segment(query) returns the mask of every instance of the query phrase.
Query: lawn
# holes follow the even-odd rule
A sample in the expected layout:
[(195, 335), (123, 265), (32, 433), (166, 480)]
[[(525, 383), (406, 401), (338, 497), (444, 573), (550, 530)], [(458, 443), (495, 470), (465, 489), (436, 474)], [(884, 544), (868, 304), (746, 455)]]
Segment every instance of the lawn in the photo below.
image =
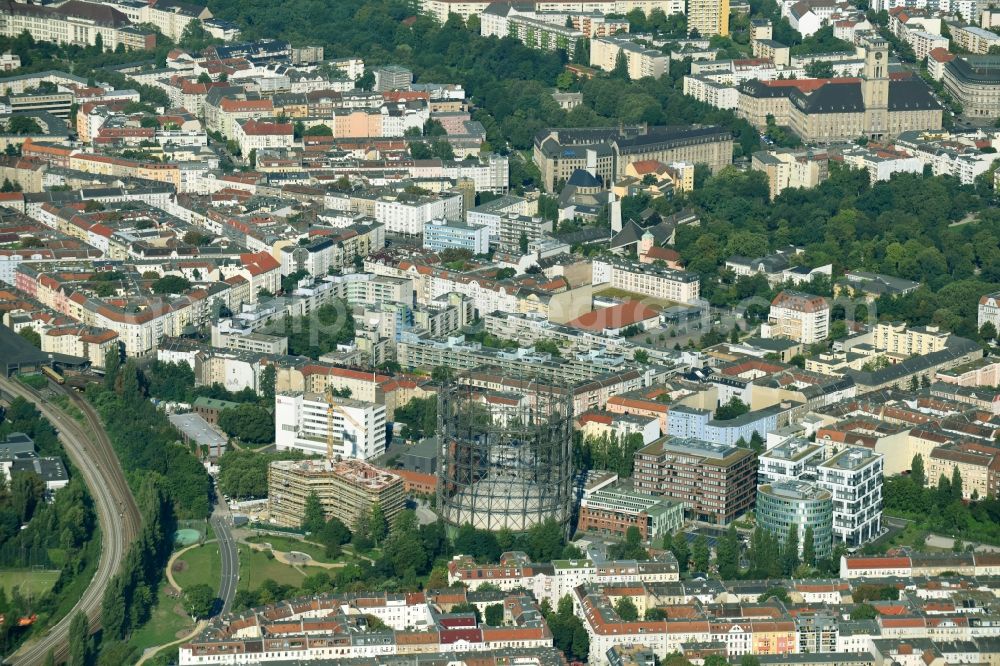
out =
[(626, 299), (640, 301), (651, 306), (658, 306), (662, 308), (671, 307), (677, 305), (681, 305), (680, 303), (664, 299), (660, 299), (615, 288), (608, 287), (599, 291), (595, 291), (593, 297), (603, 297), (621, 299)]
[(304, 553), (311, 556), (315, 561), (324, 563), (331, 562), (335, 562), (340, 558), (327, 558), (323, 547), (290, 537), (270, 535), (262, 535), (248, 538), (249, 542), (262, 544), (267, 543), (271, 544), (272, 548), (279, 551), (288, 552), (294, 551)]
[(188, 551), (175, 562), (175, 568), (179, 562), (185, 565), (181, 571), (174, 570), (174, 577), (177, 583), (183, 589), (201, 583), (208, 584), (214, 591), (218, 589), (221, 579), (221, 559), (217, 542), (196, 547)]
[(301, 585), (304, 578), (304, 575), (292, 567), (270, 558), (263, 551), (252, 551), (245, 545), (239, 545), (240, 573), (239, 589), (257, 589), (265, 579), (271, 579), (280, 584), (291, 585), (297, 587)]
[(179, 631), (183, 635), (189, 632), (194, 626), (189, 617), (179, 612), (179, 600), (169, 596), (166, 592), (169, 586), (165, 585), (160, 591), (156, 605), (153, 609), (150, 619), (144, 626), (132, 635), (130, 642), (140, 653), (147, 648), (161, 645), (172, 642), (177, 639)]
[(48, 381), (46, 377), (40, 374), (23, 374), (17, 376), (17, 380), (26, 385), (37, 390), (44, 388), (48, 385)]
[(60, 574), (59, 570), (5, 570), (0, 572), (0, 585), (5, 591), (9, 597), (14, 587), (19, 587), (22, 595), (37, 598), (48, 592), (56, 582)]

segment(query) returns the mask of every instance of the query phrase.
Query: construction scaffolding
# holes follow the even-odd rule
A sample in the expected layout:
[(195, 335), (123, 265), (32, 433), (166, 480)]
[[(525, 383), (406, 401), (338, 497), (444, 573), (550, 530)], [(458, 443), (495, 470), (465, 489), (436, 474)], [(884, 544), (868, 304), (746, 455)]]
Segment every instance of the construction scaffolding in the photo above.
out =
[(443, 386), (438, 398), (438, 433), (440, 444), (440, 470), (437, 487), (437, 504), (444, 520), (454, 526), (469, 524), (478, 529), (524, 531), (550, 518), (568, 526), (572, 505), (572, 391), (527, 377), (511, 378), (509, 373), (492, 375), (479, 370), (461, 375)]

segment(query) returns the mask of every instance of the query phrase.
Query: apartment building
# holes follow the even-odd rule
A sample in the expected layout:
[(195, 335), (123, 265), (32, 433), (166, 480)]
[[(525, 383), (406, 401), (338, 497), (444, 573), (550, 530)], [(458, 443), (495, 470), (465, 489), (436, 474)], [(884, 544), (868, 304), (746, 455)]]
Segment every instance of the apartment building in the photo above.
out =
[(817, 474), (816, 485), (832, 493), (833, 513), (833, 534), (835, 540), (851, 548), (859, 546), (879, 536), (881, 532), (882, 496), (884, 455), (867, 448), (849, 447), (816, 466)]
[(257, 151), (272, 148), (289, 148), (294, 144), (293, 125), (289, 123), (260, 121), (251, 119), (243, 122), (234, 124), (232, 138), (239, 145), (241, 153), (244, 157), (250, 156), (252, 151)]
[(634, 482), (638, 491), (667, 497), (684, 503), (689, 518), (723, 525), (728, 524), (751, 508), (755, 500), (757, 473), (757, 455), (749, 449), (709, 443), (701, 440), (667, 437), (659, 439), (635, 453)]
[(598, 564), (589, 559), (555, 560), (550, 563), (533, 563), (521, 550), (503, 553), (498, 563), (478, 563), (469, 556), (457, 556), (447, 565), (449, 585), (456, 587), (460, 585), (474, 592), (486, 584), (495, 585), (503, 591), (530, 590), (536, 599), (556, 605), (561, 598), (581, 585), (624, 584), (652, 584), (675, 583), (680, 579), (677, 560), (669, 553), (654, 561), (612, 560)]
[(923, 174), (924, 162), (918, 157), (904, 151), (878, 146), (871, 148), (864, 146), (852, 146), (844, 149), (841, 154), (843, 162), (851, 167), (867, 171), (871, 182), (888, 181), (895, 173), (904, 173)]
[(775, 66), (779, 66), (788, 67), (791, 60), (790, 47), (772, 39), (760, 39), (752, 42), (752, 52), (754, 57), (769, 60), (773, 62)]
[(648, 77), (659, 78), (669, 71), (669, 57), (661, 51), (645, 47), (625, 37), (619, 37), (610, 36), (590, 40), (590, 66), (609, 72), (613, 71), (621, 53), (626, 61), (629, 78), (633, 80), (637, 80)]
[(722, 109), (736, 109), (739, 102), (739, 96), (738, 91), (734, 86), (716, 81), (706, 76), (698, 76), (686, 75), (683, 80), (683, 93), (715, 108)]
[(334, 233), (314, 236), (307, 245), (283, 245), (280, 250), (281, 275), (289, 275), (303, 269), (313, 276), (326, 276), (331, 270), (338, 270), (352, 264), (356, 256), (364, 257), (383, 248), (385, 244), (385, 228), (382, 224), (365, 223), (361, 222), (338, 230)]
[(510, 16), (507, 21), (507, 32), (505, 36), (513, 36), (528, 47), (545, 51), (564, 50), (571, 59), (574, 55), (578, 39), (583, 39), (584, 35), (575, 28), (553, 23), (528, 16)]
[(922, 61), (927, 58), (932, 50), (940, 48), (946, 50), (949, 46), (949, 39), (939, 34), (934, 34), (923, 31), (917, 30), (915, 31), (906, 31), (905, 36), (906, 41), (910, 44), (918, 61)]
[(877, 349), (904, 357), (919, 356), (941, 351), (946, 348), (950, 334), (934, 325), (930, 325), (918, 327), (909, 327), (904, 323), (892, 323), (882, 322), (877, 324), (873, 333), (873, 344)]
[(697, 274), (684, 271), (658, 267), (654, 265), (637, 263), (623, 259), (609, 258), (594, 259), (592, 266), (592, 282), (596, 289), (605, 286), (644, 296), (686, 304), (693, 304), (700, 298), (700, 280)]
[(977, 308), (977, 327), (980, 328), (987, 322), (993, 324), (994, 328), (1000, 331), (1000, 292), (981, 296)]
[(689, 0), (687, 8), (687, 30), (693, 34), (696, 30), (699, 37), (706, 38), (715, 35), (728, 36), (729, 30), (730, 4), (729, 0)]
[(777, 149), (766, 151), (759, 151), (752, 153), (751, 168), (756, 171), (761, 171), (767, 175), (770, 196), (772, 200), (787, 188), (797, 188), (810, 189), (825, 181), (829, 173), (829, 154), (825, 151), (786, 149)]
[(486, 255), (489, 251), (489, 228), (484, 226), (473, 226), (461, 221), (450, 221), (442, 219), (437, 219), (426, 222), (423, 231), (423, 248), (435, 251), (440, 251), (448, 249), (457, 249), (468, 250), (474, 255)]
[(44, 331), (40, 337), (42, 351), (69, 355), (88, 359), (92, 367), (99, 369), (103, 369), (107, 353), (112, 350), (118, 351), (120, 345), (117, 333), (111, 330), (90, 328), (85, 326), (70, 325), (53, 327)]
[(139, 30), (122, 12), (112, 6), (87, 2), (80, 0), (71, 0), (55, 6), (10, 1), (0, 6), (0, 34), (9, 37), (16, 37), (26, 31), (37, 41), (63, 43), (86, 47), (94, 46), (100, 40), (104, 49), (150, 49), (155, 47), (155, 32)]
[(500, 248), (509, 251), (520, 251), (522, 241), (531, 244), (541, 240), (553, 231), (554, 224), (551, 220), (535, 216), (506, 214), (499, 217), (498, 221), (499, 235), (497, 240)]
[[(603, 14), (625, 15), (634, 10), (639, 10), (648, 16), (652, 10), (659, 9), (667, 15), (684, 12), (684, 4), (678, 0), (542, 0), (535, 4), (535, 12), (599, 12)], [(420, 8), (423, 13), (435, 18), (442, 24), (447, 21), (449, 14), (456, 14), (466, 21), (471, 16), (480, 16), (496, 0), (420, 0)]]
[(422, 234), (425, 225), (433, 219), (461, 220), (463, 213), (463, 198), (461, 194), (450, 193), (434, 197), (416, 197), (408, 195), (385, 195), (374, 200), (371, 214), (377, 221), (385, 226), (387, 232), (415, 236)]
[(352, 528), (359, 519), (369, 517), (374, 506), (379, 506), (390, 525), (404, 507), (403, 479), (397, 475), (359, 460), (331, 461), (306, 460), (302, 461), (274, 461), (268, 465), (268, 503), (269, 523), (284, 527), (299, 528), (305, 515), (305, 505), (310, 494), (315, 493), (319, 499), (327, 519), (336, 518)]
[(956, 469), (962, 477), (962, 496), (966, 501), (973, 497), (982, 498), (995, 496), (1000, 482), (1000, 451), (993, 446), (971, 442), (964, 442), (956, 444), (936, 447), (929, 456), (924, 456), (928, 486), (936, 487), (941, 476), (951, 480)]
[(949, 23), (948, 28), (952, 39), (957, 46), (972, 54), (979, 55), (987, 55), (992, 47), (1000, 46), (1000, 35), (991, 31), (975, 25), (964, 25), (956, 23)]
[(470, 209), (466, 211), (466, 221), (470, 224), (478, 226), (485, 226), (489, 228), (491, 242), (499, 242), (500, 236), (500, 223), (502, 218), (509, 215), (518, 216), (534, 216), (537, 212), (537, 202), (530, 202), (523, 198), (512, 195), (505, 195)]
[(829, 333), (830, 315), (830, 305), (823, 297), (795, 291), (785, 290), (778, 294), (772, 302), (768, 317), (768, 323), (763, 331), (764, 337), (786, 337), (806, 345), (825, 340)]
[(277, 450), (297, 450), (312, 454), (326, 455), (331, 441), (334, 455), (340, 458), (367, 460), (385, 453), (387, 428), (385, 406), (352, 399), (335, 397), (331, 407), (325, 395), (316, 393), (292, 392), (275, 395), (275, 443)]

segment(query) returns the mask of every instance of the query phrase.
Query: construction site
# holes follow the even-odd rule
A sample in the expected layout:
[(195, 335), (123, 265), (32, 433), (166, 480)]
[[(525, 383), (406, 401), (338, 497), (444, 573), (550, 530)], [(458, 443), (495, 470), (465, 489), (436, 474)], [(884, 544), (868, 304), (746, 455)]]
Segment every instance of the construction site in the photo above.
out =
[(403, 479), (397, 475), (359, 460), (327, 461), (319, 460), (271, 461), (268, 470), (268, 522), (280, 527), (299, 528), (303, 518), (307, 499), (312, 492), (317, 494), (327, 520), (336, 517), (349, 527), (353, 527), (361, 516), (370, 516), (373, 507), (378, 504), (390, 524), (404, 508), (405, 497)]
[(478, 529), (524, 532), (549, 518), (568, 526), (572, 503), (572, 394), (563, 388), (540, 382), (531, 377), (515, 378), (499, 375), (496, 385), (488, 387), (472, 381), (467, 373), (447, 383), (438, 394), (438, 432), (440, 443), (440, 471), (437, 490), (437, 505), (442, 518), (453, 527), (469, 524)]

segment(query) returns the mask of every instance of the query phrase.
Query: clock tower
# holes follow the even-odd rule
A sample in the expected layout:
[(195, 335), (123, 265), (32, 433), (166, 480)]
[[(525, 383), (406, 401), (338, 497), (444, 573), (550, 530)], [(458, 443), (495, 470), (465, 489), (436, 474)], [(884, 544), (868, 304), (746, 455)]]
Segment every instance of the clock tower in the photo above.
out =
[(888, 97), (889, 93), (888, 54), (888, 43), (880, 37), (868, 39), (865, 49), (865, 63), (862, 84), (862, 95), (865, 108), (865, 132), (870, 139), (881, 139), (888, 133), (889, 125)]

